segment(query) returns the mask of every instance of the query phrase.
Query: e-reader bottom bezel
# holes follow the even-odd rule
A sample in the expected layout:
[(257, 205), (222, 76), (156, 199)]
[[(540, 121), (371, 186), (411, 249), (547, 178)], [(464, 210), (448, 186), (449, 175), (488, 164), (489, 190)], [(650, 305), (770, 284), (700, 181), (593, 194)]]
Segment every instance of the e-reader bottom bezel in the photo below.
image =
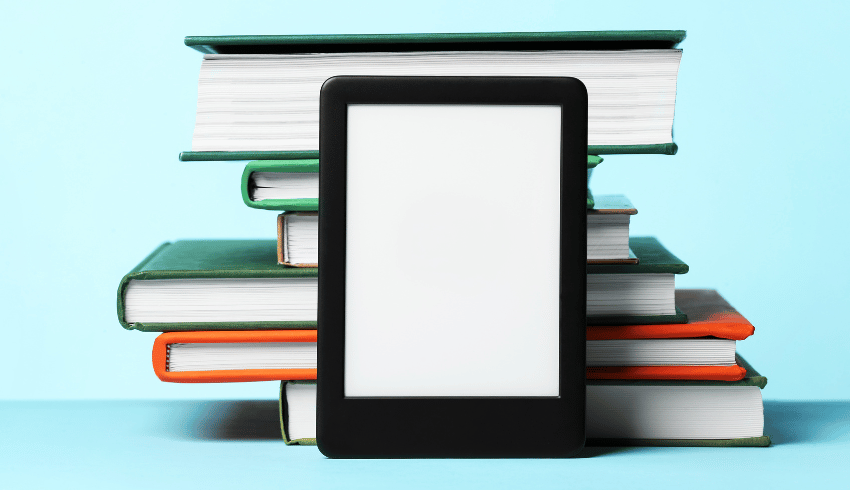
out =
[[(586, 205), (587, 91), (578, 79), (555, 77), (337, 77), (329, 79), (322, 87), (320, 113), (320, 140), (318, 353), (317, 440), (320, 451), (330, 457), (566, 457), (583, 448), (585, 412)], [(346, 233), (346, 205), (347, 107), (352, 104), (517, 105), (561, 106), (560, 297), (559, 328), (559, 397), (344, 397)]]

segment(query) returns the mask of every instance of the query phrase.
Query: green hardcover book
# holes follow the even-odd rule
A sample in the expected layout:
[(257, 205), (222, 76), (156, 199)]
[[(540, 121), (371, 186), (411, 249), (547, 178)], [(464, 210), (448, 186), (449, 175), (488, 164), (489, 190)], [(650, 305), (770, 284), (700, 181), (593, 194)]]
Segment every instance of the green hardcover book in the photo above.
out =
[[(319, 163), (318, 159), (300, 159), (296, 160), (263, 160), (249, 162), (244, 169), (241, 179), (241, 194), (244, 202), (247, 206), (258, 209), (282, 211), (318, 211), (318, 181)], [(588, 183), (593, 169), (604, 160), (600, 156), (589, 155), (587, 159)], [(588, 188), (587, 208), (591, 209), (594, 205), (593, 197)]]
[(241, 193), (244, 203), (251, 208), (281, 211), (318, 211), (318, 185), (319, 159), (304, 159), (302, 160), (269, 160), (249, 162), (244, 169), (241, 180)]
[(275, 240), (183, 240), (161, 245), (122, 279), (118, 287), (117, 302), (118, 320), (124, 328), (152, 332), (170, 331), (316, 328), (317, 268), (287, 268), (277, 264)]
[(687, 323), (687, 316), (675, 307), (675, 275), (687, 273), (689, 269), (687, 264), (667, 250), (655, 237), (629, 237), (629, 247), (638, 260), (637, 264), (587, 264), (587, 325), (607, 325)]
[[(770, 436), (763, 434), (764, 426), (763, 404), (760, 390), (766, 386), (767, 379), (754, 370), (744, 359), (737, 357), (737, 362), (747, 369), (746, 378), (734, 382), (712, 381), (649, 381), (587, 380), (588, 404), (586, 413), (587, 446), (695, 446), (718, 447), (764, 447), (770, 445)], [(282, 381), (279, 400), (281, 429), (284, 441), (289, 445), (315, 445), (315, 401), (316, 393), (314, 381)]]
[(191, 151), (181, 153), (181, 160), (232, 160), (318, 158), (318, 91), (326, 79), (338, 75), (405, 76), (574, 76), (586, 84), (590, 98), (588, 146), (590, 154), (675, 153), (677, 148), (672, 135), (677, 77), (682, 51), (676, 47), (686, 37), (683, 30), (662, 31), (626, 31), (354, 35), (237, 36), (189, 36), (184, 43), (205, 54), (199, 81), (198, 107)]
[[(161, 245), (120, 281), (117, 298), (118, 320), (124, 328), (145, 331), (167, 331), (316, 328), (317, 268), (291, 268), (277, 264), (277, 240), (184, 240)], [(629, 244), (640, 262), (636, 264), (588, 265), (588, 324), (657, 323), (684, 323), (686, 316), (675, 310), (673, 274), (687, 272), (687, 267), (652, 237), (632, 237)]]
[[(745, 377), (738, 381), (599, 380), (587, 380), (588, 406), (588, 445), (601, 446), (694, 446), (717, 447), (765, 447), (771, 444), (770, 436), (763, 434), (764, 414), (761, 390), (767, 385), (767, 378), (758, 373), (745, 359), (736, 354), (736, 362), (747, 370)], [(711, 433), (721, 431), (727, 437), (708, 437)], [(682, 433), (689, 433), (690, 437), (682, 437)]]

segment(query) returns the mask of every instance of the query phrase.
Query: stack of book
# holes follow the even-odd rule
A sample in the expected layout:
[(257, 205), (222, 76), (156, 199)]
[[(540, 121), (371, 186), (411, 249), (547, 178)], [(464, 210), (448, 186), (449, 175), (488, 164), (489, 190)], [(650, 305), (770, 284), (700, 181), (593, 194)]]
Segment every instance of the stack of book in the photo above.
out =
[[(187, 240), (163, 244), (121, 280), (118, 292), (118, 317), (124, 328), (162, 333), (154, 342), (152, 359), (157, 377), (168, 382), (232, 382), (280, 380), (280, 413), (284, 440), (291, 444), (315, 444), (316, 317), (318, 250), (318, 103), (321, 84), (333, 75), (573, 76), (582, 79), (589, 94), (588, 176), (604, 154), (652, 153), (675, 154), (672, 127), (683, 30), (531, 33), (319, 36), (238, 36), (185, 38), (186, 44), (206, 54), (201, 68), (196, 122), (191, 151), (180, 153), (181, 160), (250, 160), (242, 174), (241, 193), (248, 207), (277, 211), (277, 240)], [(675, 290), (675, 275), (688, 272), (688, 267), (653, 237), (629, 237), (629, 222), (637, 211), (623, 195), (593, 196), (588, 189), (587, 304), (587, 436), (590, 443), (664, 445), (766, 445), (760, 389), (767, 381), (735, 354), (735, 342), (751, 336), (753, 327), (713, 290)]]

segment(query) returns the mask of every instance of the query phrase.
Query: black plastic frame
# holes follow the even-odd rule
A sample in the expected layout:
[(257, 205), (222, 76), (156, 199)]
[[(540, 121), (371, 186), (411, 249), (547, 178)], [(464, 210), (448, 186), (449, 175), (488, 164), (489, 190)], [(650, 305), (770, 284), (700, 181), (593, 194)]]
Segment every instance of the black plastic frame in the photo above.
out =
[[(584, 446), (585, 431), (586, 183), (587, 133), (587, 91), (578, 79), (555, 77), (334, 77), (325, 82), (321, 93), (320, 126), (318, 356), (317, 440), (320, 451), (328, 457), (560, 457), (572, 455)], [(346, 258), (347, 106), (351, 104), (524, 105), (558, 105), (562, 107), (560, 285), (560, 395), (556, 397), (344, 397), (345, 290)]]

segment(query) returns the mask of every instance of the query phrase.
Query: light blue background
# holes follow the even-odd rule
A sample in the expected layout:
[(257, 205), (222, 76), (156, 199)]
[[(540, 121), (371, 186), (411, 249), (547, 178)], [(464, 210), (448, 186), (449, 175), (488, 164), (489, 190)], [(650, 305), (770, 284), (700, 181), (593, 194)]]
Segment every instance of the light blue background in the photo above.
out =
[[(518, 490), (604, 488), (627, 489), (718, 489), (845, 488), (850, 471), (846, 466), (850, 432), (846, 419), (849, 402), (827, 401), (766, 401), (766, 432), (772, 434), (773, 447), (767, 448), (644, 447), (586, 448), (575, 459), (526, 459), (334, 460), (323, 457), (315, 446), (285, 446), (280, 439), (276, 401), (80, 401), (52, 402), (0, 402), (0, 419), (5, 425), (0, 444), (4, 462), (0, 469), (4, 488), (61, 488), (220, 489), (362, 489), (375, 490), (467, 488)], [(521, 444), (521, 438), (505, 430), (505, 444)]]
[(690, 265), (691, 272), (677, 281), (680, 287), (715, 287), (757, 327), (755, 336), (739, 344), (739, 351), (770, 379), (765, 399), (850, 399), (848, 320), (848, 154), (848, 8), (837, 2), (795, 6), (778, 2), (715, 2), (696, 8), (685, 2), (311, 2), (293, 2), (115, 2), (11, 2), (3, 8), (0, 108), (2, 239), (0, 243), (0, 295), (5, 349), (0, 359), (3, 399), (99, 399), (144, 398), (267, 399), (277, 397), (277, 383), (190, 385), (160, 383), (152, 372), (149, 355), (155, 335), (124, 331), (116, 321), (115, 296), (119, 279), (161, 242), (184, 238), (222, 237), (273, 238), (276, 213), (247, 209), (239, 194), (240, 162), (180, 163), (177, 154), (190, 148), (201, 54), (181, 44), (185, 35), (519, 31), (626, 29), (687, 29), (679, 81), (674, 138), (681, 148), (676, 156), (611, 156), (597, 169), (590, 184), (595, 193), (626, 193), (641, 211), (633, 220), (633, 234), (653, 234)]

